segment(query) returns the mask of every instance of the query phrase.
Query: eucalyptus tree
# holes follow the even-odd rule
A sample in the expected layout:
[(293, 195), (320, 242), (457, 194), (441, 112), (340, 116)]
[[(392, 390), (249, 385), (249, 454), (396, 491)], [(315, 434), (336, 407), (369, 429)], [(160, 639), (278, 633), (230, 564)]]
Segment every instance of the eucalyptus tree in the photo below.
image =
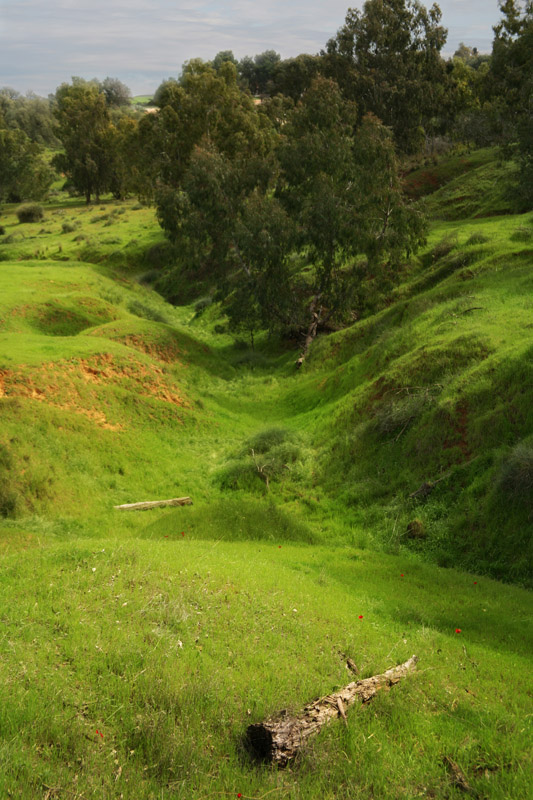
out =
[(32, 142), (26, 134), (20, 129), (7, 127), (1, 113), (0, 114), (0, 204), (7, 201), (16, 202), (24, 200), (38, 200), (44, 197), (50, 186), (54, 177), (54, 173), (45, 157), (43, 148), (39, 144)]
[(489, 75), (493, 97), (499, 108), (502, 127), (510, 144), (517, 143), (520, 166), (518, 188), (522, 210), (530, 209), (533, 205), (533, 2), (529, 0), (523, 5), (515, 0), (506, 0), (500, 3), (502, 15), (500, 22), (494, 27), (494, 36), (491, 64)]
[(159, 222), (171, 240), (180, 240), (182, 258), (190, 266), (221, 276), (237, 262), (239, 257), (234, 238), (234, 229), (243, 203), (258, 187), (264, 192), (271, 181), (273, 166), (272, 152), (275, 139), (274, 128), (267, 116), (255, 106), (251, 97), (238, 86), (236, 68), (231, 61), (224, 61), (217, 70), (205, 62), (196, 61), (188, 63), (179, 82), (169, 84), (160, 99), (161, 107), (157, 114), (140, 122), (139, 131), (150, 152), (151, 189), (155, 198)]
[(424, 135), (430, 131), (433, 118), (438, 117), (443, 94), (447, 91), (446, 66), (440, 54), (447, 37), (447, 30), (440, 25), (442, 15), (439, 6), (435, 4), (428, 10), (417, 0), (366, 0), (362, 9), (349, 8), (345, 23), (328, 43), (323, 54), (325, 74), (337, 80), (346, 98), (356, 101), (360, 120), (369, 111), (393, 130), (398, 146), (405, 152), (417, 151), (424, 142)]
[(325, 320), (348, 309), (353, 303), (362, 278), (382, 268), (385, 263), (392, 270), (403, 255), (415, 250), (424, 239), (425, 226), (422, 214), (403, 199), (393, 138), (390, 131), (372, 114), (365, 115), (359, 124), (356, 104), (344, 99), (337, 83), (324, 78), (317, 78), (297, 105), (289, 122), (285, 125), (279, 153), (281, 177), (277, 194), (284, 207), (297, 226), (299, 249), (306, 253), (311, 268), (305, 275), (309, 313), (306, 348)]
[(110, 119), (106, 97), (97, 84), (74, 78), (72, 84), (63, 83), (56, 91), (54, 114), (57, 121), (57, 134), (63, 146), (63, 152), (55, 156), (54, 163), (70, 180), (73, 185), (86, 199), (89, 204), (93, 196), (98, 203), (100, 195), (110, 188), (113, 171), (113, 143), (114, 129)]

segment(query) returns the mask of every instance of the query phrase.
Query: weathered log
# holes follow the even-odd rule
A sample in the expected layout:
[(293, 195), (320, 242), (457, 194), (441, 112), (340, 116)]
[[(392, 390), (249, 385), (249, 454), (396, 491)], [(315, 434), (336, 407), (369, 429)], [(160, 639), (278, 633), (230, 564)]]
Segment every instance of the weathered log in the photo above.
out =
[(321, 698), (305, 706), (302, 712), (296, 716), (290, 716), (284, 712), (263, 722), (250, 725), (246, 732), (246, 743), (249, 751), (257, 758), (263, 761), (269, 761), (283, 767), (296, 756), (309, 737), (317, 732), (331, 720), (340, 717), (346, 720), (345, 707), (352, 705), (357, 700), (367, 704), (380, 689), (388, 689), (399, 681), (415, 668), (418, 658), (414, 655), (407, 661), (381, 674), (350, 683), (340, 691)]
[(169, 506), (177, 506), (192, 505), (192, 501), (190, 497), (184, 497), (180, 498), (176, 498), (158, 501), (148, 501), (114, 506), (115, 509), (120, 510), (148, 510), (154, 508)]

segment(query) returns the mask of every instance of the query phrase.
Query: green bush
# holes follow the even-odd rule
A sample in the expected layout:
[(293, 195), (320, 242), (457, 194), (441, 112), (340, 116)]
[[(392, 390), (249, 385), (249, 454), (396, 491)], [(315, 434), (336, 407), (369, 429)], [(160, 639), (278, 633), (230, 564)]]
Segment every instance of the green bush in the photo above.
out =
[(432, 260), (433, 262), (437, 261), (446, 256), (453, 250), (456, 248), (458, 243), (456, 235), (449, 235), (444, 237), (441, 241), (437, 243), (431, 252)]
[(17, 496), (13, 489), (11, 476), (13, 467), (13, 463), (11, 454), (5, 445), (0, 444), (0, 517), (15, 517), (17, 509)]
[(466, 242), (464, 246), (471, 246), (484, 244), (491, 240), (484, 234), (480, 232), (472, 234)]
[(283, 428), (273, 427), (260, 432), (246, 441), (242, 449), (217, 474), (217, 481), (222, 489), (256, 491), (261, 488), (269, 488), (271, 481), (278, 482), (285, 477), (299, 478), (301, 471), (301, 466), (306, 459), (306, 455), (297, 437), (291, 432)]
[(6, 235), (5, 234), (5, 229), (1, 224), (0, 226), (0, 236)]
[(213, 298), (208, 295), (198, 299), (194, 305), (194, 308), (197, 316), (200, 316), (206, 308), (213, 304)]
[(64, 234), (73, 232), (77, 229), (78, 225), (76, 223), (68, 222), (63, 222), (62, 225), (62, 231)]
[(498, 486), (500, 490), (506, 497), (523, 506), (533, 509), (533, 441), (519, 443), (515, 446), (503, 463), (498, 479)]
[(510, 241), (517, 242), (530, 242), (533, 238), (533, 229), (524, 226), (520, 226), (509, 237)]
[(424, 394), (419, 393), (400, 397), (396, 396), (392, 397), (381, 406), (377, 412), (374, 422), (375, 427), (378, 433), (383, 436), (402, 432), (407, 429), (414, 420), (419, 417), (422, 412), (424, 406), (430, 398)]
[(30, 203), (20, 206), (16, 211), (17, 217), (20, 223), (28, 223), (41, 221), (44, 216), (44, 210), (42, 206), (36, 203)]
[(137, 300), (133, 300), (128, 305), (128, 310), (133, 314), (137, 316), (151, 321), (169, 324), (167, 318), (157, 310), (152, 308)]
[(177, 248), (169, 242), (164, 241), (153, 245), (145, 252), (144, 257), (145, 264), (149, 267), (158, 269), (170, 266), (174, 264), (177, 258)]

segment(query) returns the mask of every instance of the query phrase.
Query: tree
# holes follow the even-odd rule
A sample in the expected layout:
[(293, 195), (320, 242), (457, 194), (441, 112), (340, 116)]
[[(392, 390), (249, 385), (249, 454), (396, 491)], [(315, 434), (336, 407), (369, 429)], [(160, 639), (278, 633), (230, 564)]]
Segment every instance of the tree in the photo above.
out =
[(17, 202), (24, 200), (38, 200), (45, 196), (52, 182), (54, 174), (44, 156), (44, 152), (41, 146), (31, 141), (24, 132), (18, 129), (7, 129), (0, 113), (0, 203), (8, 201)]
[(344, 100), (338, 86), (331, 80), (316, 78), (297, 106), (291, 120), (285, 127), (279, 155), (282, 173), (278, 195), (286, 210), (296, 221), (299, 231), (299, 245), (306, 253), (312, 269), (308, 276), (309, 325), (306, 341), (306, 348), (323, 322), (351, 307), (360, 279), (357, 256), (366, 256), (368, 272), (376, 271), (386, 258), (392, 268), (405, 253), (417, 248), (423, 239), (424, 225), (421, 215), (404, 201), (401, 191), (398, 166), (391, 134), (374, 115), (366, 115), (356, 128), (357, 110), (352, 102)]
[(138, 133), (140, 161), (149, 167), (142, 174), (144, 178), (144, 194), (155, 199), (159, 221), (170, 241), (179, 243), (179, 270), (200, 274), (222, 286), (228, 274), (242, 267), (235, 231), (246, 198), (257, 189), (264, 192), (271, 182), (273, 166), (272, 151), (276, 136), (272, 122), (254, 103), (249, 94), (240, 89), (234, 64), (224, 61), (217, 72), (211, 64), (196, 60), (186, 64), (179, 82), (168, 83), (162, 96), (160, 111), (141, 120)]
[(398, 145), (403, 152), (417, 151), (422, 144), (432, 118), (438, 116), (441, 100), (447, 81), (445, 65), (439, 53), (446, 42), (447, 30), (440, 25), (441, 11), (435, 3), (429, 11), (416, 0), (366, 0), (362, 11), (349, 8), (344, 25), (327, 44), (324, 59), (325, 74), (337, 80), (346, 98), (356, 101), (360, 120), (369, 111), (393, 130)]
[(299, 100), (303, 94), (310, 86), (313, 80), (320, 72), (322, 59), (318, 56), (303, 54), (296, 57), (283, 60), (278, 62), (273, 72), (269, 88), (272, 95), (278, 93), (291, 98), (295, 103)]
[(0, 111), (4, 119), (5, 127), (24, 131), (31, 141), (56, 147), (59, 143), (54, 134), (54, 121), (49, 100), (39, 97), (32, 93), (28, 93), (24, 96), (9, 87), (3, 87), (0, 91)]
[(75, 189), (84, 195), (88, 204), (94, 195), (97, 203), (101, 194), (110, 188), (113, 171), (113, 148), (112, 143), (114, 132), (110, 119), (105, 96), (98, 86), (78, 79), (74, 79), (72, 84), (63, 83), (56, 91), (54, 114), (58, 124), (57, 129), (64, 151), (54, 158), (54, 164), (67, 175)]
[(239, 75), (252, 94), (266, 94), (270, 93), (271, 83), (274, 79), (276, 70), (281, 60), (281, 56), (273, 50), (267, 50), (253, 58), (246, 56), (239, 62), (238, 69)]
[(129, 106), (131, 99), (131, 92), (129, 88), (117, 78), (106, 77), (100, 84), (101, 90), (105, 96), (106, 102), (109, 107), (114, 107)]
[(219, 51), (216, 55), (212, 62), (212, 67), (218, 72), (223, 64), (229, 62), (236, 66), (238, 63), (236, 58), (231, 50), (227, 50), (223, 51)]
[(506, 0), (500, 3), (502, 18), (494, 30), (495, 35), (489, 76), (494, 106), (498, 107), (500, 123), (508, 155), (513, 155), (512, 144), (517, 144), (520, 166), (518, 184), (518, 193), (522, 210), (527, 210), (533, 206), (533, 2), (527, 2), (523, 8), (516, 0)]

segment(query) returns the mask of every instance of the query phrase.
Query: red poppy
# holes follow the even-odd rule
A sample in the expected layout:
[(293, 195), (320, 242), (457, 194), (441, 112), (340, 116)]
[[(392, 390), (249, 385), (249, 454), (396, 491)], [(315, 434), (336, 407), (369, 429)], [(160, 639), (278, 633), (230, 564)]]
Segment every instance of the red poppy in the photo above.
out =
[(363, 617), (363, 615), (359, 615), (359, 617), (357, 618), (362, 619)]
[(460, 628), (456, 628), (455, 631), (456, 633), (460, 633), (462, 632)]
[(477, 581), (474, 581), (474, 585), (478, 584), (477, 583)]
[(402, 579), (404, 576), (404, 574), (401, 574)]
[(103, 738), (103, 734), (98, 730), (96, 730), (96, 734), (99, 735), (100, 735), (101, 738)]
[(181, 532), (181, 535), (184, 536), (185, 536), (185, 532)]
[(240, 794), (239, 792), (237, 795), (238, 798), (241, 798), (242, 796), (241, 792)]
[(281, 549), (281, 545), (279, 545), (278, 548)]

